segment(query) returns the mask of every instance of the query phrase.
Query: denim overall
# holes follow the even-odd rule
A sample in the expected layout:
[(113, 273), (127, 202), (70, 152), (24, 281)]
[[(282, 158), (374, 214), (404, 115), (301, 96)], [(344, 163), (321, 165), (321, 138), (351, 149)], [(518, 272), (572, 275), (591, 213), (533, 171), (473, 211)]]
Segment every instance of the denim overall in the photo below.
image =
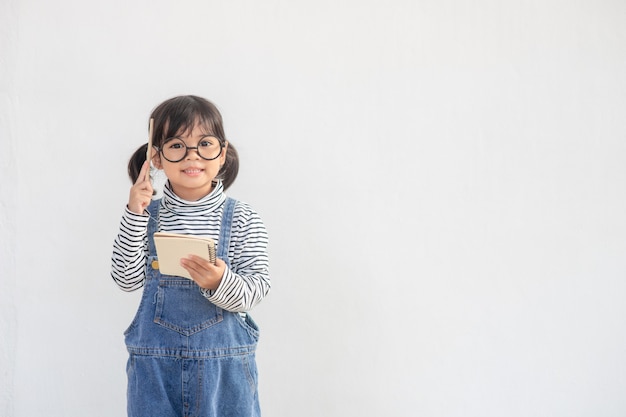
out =
[[(240, 314), (223, 310), (210, 302), (202, 295), (197, 284), (189, 279), (161, 274), (154, 266), (158, 267), (153, 235), (158, 229), (158, 216), (160, 200), (154, 200), (149, 207), (148, 241), (149, 245), (143, 294), (137, 314), (125, 334), (127, 348), (130, 355), (127, 366), (128, 386), (128, 417), (199, 417), (260, 416), (257, 387), (257, 371), (255, 359), (255, 351), (259, 335), (257, 326), (248, 314), (244, 319)], [(224, 207), (217, 254), (230, 267), (228, 252), (235, 200), (227, 197)]]

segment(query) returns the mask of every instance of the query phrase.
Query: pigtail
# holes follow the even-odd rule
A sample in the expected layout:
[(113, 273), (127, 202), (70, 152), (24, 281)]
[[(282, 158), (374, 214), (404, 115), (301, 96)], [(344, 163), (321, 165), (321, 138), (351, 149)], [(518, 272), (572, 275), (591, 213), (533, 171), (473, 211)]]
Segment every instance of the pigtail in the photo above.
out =
[(133, 154), (130, 159), (128, 163), (128, 174), (133, 184), (137, 181), (140, 172), (142, 167), (146, 160), (147, 148), (148, 144), (147, 143), (140, 146)]
[(225, 162), (218, 174), (218, 176), (221, 180), (225, 191), (234, 182), (238, 174), (239, 166), (239, 158), (238, 153), (236, 149), (231, 142), (228, 142), (228, 147), (227, 149)]

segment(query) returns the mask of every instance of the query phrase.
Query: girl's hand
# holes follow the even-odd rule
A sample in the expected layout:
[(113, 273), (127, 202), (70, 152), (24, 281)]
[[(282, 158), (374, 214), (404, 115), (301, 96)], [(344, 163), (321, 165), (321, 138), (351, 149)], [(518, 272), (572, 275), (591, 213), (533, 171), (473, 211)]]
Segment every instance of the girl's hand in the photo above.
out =
[(222, 279), (226, 266), (225, 262), (217, 257), (216, 262), (216, 266), (207, 260), (195, 255), (190, 255), (186, 258), (181, 258), (181, 266), (189, 272), (193, 280), (202, 288), (213, 290), (217, 289)]
[(145, 208), (150, 204), (153, 193), (153, 189), (150, 181), (149, 174), (150, 166), (147, 160), (143, 165), (136, 182), (131, 188), (129, 197), (128, 208), (131, 212), (138, 214), (143, 214)]

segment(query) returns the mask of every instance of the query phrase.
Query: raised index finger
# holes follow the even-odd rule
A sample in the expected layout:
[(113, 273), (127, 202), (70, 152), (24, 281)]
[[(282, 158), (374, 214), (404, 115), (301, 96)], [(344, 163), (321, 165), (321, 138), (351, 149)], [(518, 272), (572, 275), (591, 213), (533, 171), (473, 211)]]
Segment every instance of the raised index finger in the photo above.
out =
[(149, 161), (145, 161), (140, 171), (136, 181), (135, 180), (135, 185), (136, 185), (145, 181), (149, 181), (149, 175), (150, 165)]

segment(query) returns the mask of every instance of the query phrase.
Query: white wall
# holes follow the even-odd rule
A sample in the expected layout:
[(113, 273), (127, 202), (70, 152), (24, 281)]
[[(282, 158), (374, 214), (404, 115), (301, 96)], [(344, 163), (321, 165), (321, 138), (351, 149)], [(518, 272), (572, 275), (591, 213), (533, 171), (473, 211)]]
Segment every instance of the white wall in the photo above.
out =
[(0, 5), (0, 252), (1, 256), (0, 325), (0, 415), (13, 417), (122, 416), (125, 411), (125, 352), (122, 333), (134, 314), (140, 295), (120, 292), (109, 277), (110, 250), (129, 189), (124, 167), (132, 151), (147, 138), (147, 118), (154, 105), (176, 94), (197, 94), (215, 101), (224, 114), (228, 138), (241, 150), (242, 171), (230, 194), (253, 205), (263, 216), (271, 235), (273, 293), (253, 312), (263, 331), (258, 357), (263, 408), (265, 416), (624, 416), (626, 412), (626, 303), (626, 163), (626, 3), (620, 0), (530, 1), (458, 0), (260, 1), (154, 1), (4, 0)]

